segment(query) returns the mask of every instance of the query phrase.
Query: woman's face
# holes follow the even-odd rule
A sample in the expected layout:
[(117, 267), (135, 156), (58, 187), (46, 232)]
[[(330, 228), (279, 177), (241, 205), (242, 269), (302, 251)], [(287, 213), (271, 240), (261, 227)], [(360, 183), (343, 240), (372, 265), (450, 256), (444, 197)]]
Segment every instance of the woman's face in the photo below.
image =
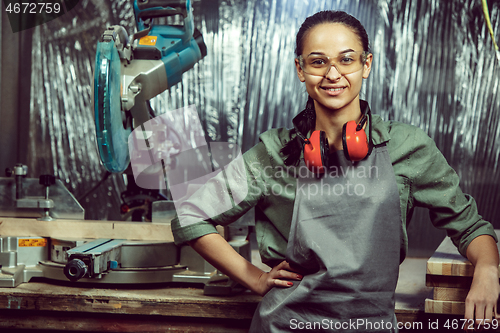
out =
[(326, 76), (319, 76), (308, 74), (300, 65), (296, 58), (296, 66), (299, 79), (306, 84), (306, 89), (308, 93), (315, 101), (316, 112), (321, 107), (324, 111), (333, 110), (338, 110), (353, 106), (357, 103), (357, 110), (359, 106), (358, 98), (362, 83), (363, 78), (368, 78), (371, 68), (372, 54), (368, 55), (366, 62), (359, 65), (354, 65), (357, 71), (347, 74), (340, 74), (338, 68), (342, 72), (350, 72), (350, 70), (344, 70), (339, 63), (342, 59), (342, 55), (349, 51), (354, 51), (360, 54), (363, 50), (361, 42), (357, 34), (343, 24), (337, 23), (324, 23), (311, 28), (304, 40), (302, 56), (305, 59), (312, 56), (323, 55), (329, 56), (338, 67), (332, 65)]

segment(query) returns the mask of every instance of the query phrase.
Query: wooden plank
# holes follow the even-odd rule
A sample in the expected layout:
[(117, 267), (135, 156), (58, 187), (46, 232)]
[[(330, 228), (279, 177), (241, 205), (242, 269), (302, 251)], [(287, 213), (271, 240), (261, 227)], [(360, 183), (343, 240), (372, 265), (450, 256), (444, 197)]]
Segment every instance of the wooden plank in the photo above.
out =
[(472, 276), (473, 272), (473, 267), (471, 263), (459, 253), (457, 249), (449, 237), (446, 237), (436, 250), (427, 263), (427, 273), (435, 275), (460, 276)]
[[(204, 296), (202, 288), (182, 288), (180, 284), (172, 283), (168, 284), (144, 285), (132, 286), (92, 284), (79, 285), (68, 282), (54, 281), (49, 283), (37, 281), (22, 284), (15, 288), (0, 288), (0, 310), (57, 311), (92, 313), (125, 314), (135, 315), (152, 314), (163, 316), (180, 316), (214, 318), (233, 318), (250, 319), (261, 297), (252, 293), (247, 292), (232, 296)], [(425, 298), (432, 297), (432, 289), (424, 287), (425, 267), (426, 259), (417, 259), (407, 258), (400, 268), (401, 273), (396, 290), (396, 313), (412, 316), (423, 312)], [(415, 277), (415, 272), (421, 272), (420, 276)]]
[(470, 289), (454, 288), (435, 287), (433, 291), (433, 300), (450, 301), (466, 302), (465, 301), (466, 297)]
[[(160, 241), (173, 242), (170, 220), (163, 223), (139, 222), (110, 221), (98, 220), (69, 220), (39, 221), (35, 219), (4, 217), (0, 217), (0, 236), (19, 236), (26, 237), (31, 236), (61, 238), (81, 238), (94, 239), (103, 238), (152, 241), (156, 240)], [(221, 226), (216, 226), (217, 231), (224, 237), (224, 228)]]
[[(240, 332), (248, 329), (254, 311), (261, 299), (260, 296), (247, 292), (232, 296), (205, 296), (201, 288), (184, 288), (176, 284), (164, 284), (152, 286), (88, 285), (84, 286), (60, 282), (31, 282), (22, 284), (15, 288), (0, 288), (0, 331), (5, 328), (30, 329), (42, 328), (56, 330), (116, 332)], [(396, 314), (398, 322), (421, 325), (427, 325), (430, 319), (437, 315), (424, 313), (424, 299), (431, 296), (432, 291), (424, 286), (426, 259), (417, 259), (407, 258), (400, 268), (401, 273), (396, 295)], [(422, 331), (422, 326), (416, 326), (418, 332)]]
[(225, 297), (205, 296), (202, 288), (176, 288), (174, 284), (161, 288), (144, 286), (134, 289), (116, 286), (112, 289), (74, 287), (58, 284), (35, 282), (29, 282), (14, 288), (0, 288), (0, 310), (60, 311), (69, 312), (102, 313), (132, 315), (148, 315), (211, 318), (251, 319), (261, 297), (251, 293), (244, 293), (231, 297)]
[(425, 313), (445, 314), (460, 315), (464, 315), (465, 311), (465, 302), (449, 301), (442, 301), (438, 300), (426, 299), (425, 302)]
[(176, 332), (192, 333), (196, 332), (217, 333), (223, 333), (227, 332), (242, 333), (248, 332), (250, 324), (250, 319), (245, 320), (239, 319), (227, 319), (178, 317), (123, 315), (92, 313), (59, 312), (53, 311), (40, 311), (34, 312), (30, 311), (0, 310), (0, 332), (16, 332), (20, 329), (36, 332), (60, 332), (64, 331), (79, 332), (148, 332), (153, 333)]
[[(428, 261), (427, 264), (427, 273), (433, 275), (456, 276), (473, 276), (473, 267), (471, 263), (459, 253), (449, 237), (446, 237)], [(496, 234), (500, 237), (500, 230), (495, 230)], [(497, 244), (498, 248), (500, 253), (500, 244)], [(499, 271), (500, 273), (500, 266)]]
[[(39, 332), (60, 332), (64, 331), (77, 332), (138, 332), (161, 333), (170, 332), (197, 333), (201, 332), (208, 333), (247, 333), (252, 320), (179, 317), (120, 315), (119, 314), (81, 313), (44, 311), (34, 312), (30, 311), (0, 310), (0, 332), (17, 332), (17, 330)], [(439, 323), (441, 327), (445, 321), (441, 316), (434, 314), (396, 314), (397, 322), (405, 325), (413, 330), (401, 330), (399, 331), (421, 333), (426, 332), (431, 323)], [(439, 330), (435, 326), (430, 332), (449, 332), (445, 329)]]
[(456, 288), (469, 289), (471, 285), (472, 281), (472, 277), (463, 276), (459, 276), (451, 278), (448, 276), (436, 275), (426, 274), (426, 287), (435, 287)]
[(173, 237), (170, 223), (129, 222), (117, 221), (74, 220), (39, 221), (35, 219), (12, 218), (0, 217), (0, 236), (33, 236), (63, 238), (87, 238), (91, 239), (102, 238), (106, 238), (136, 240), (152, 240), (173, 241)]

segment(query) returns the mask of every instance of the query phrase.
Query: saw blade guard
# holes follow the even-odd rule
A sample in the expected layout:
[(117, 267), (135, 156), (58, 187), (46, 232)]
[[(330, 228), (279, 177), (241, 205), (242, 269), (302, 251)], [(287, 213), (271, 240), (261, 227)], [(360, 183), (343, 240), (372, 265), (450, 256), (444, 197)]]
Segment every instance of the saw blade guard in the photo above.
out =
[(104, 42), (98, 42), (97, 47), (94, 80), (94, 105), (97, 143), (101, 159), (105, 168), (111, 172), (122, 172), (128, 167), (130, 159), (128, 151), (128, 139), (131, 129), (124, 127), (123, 114), (121, 110), (120, 83), (120, 72), (121, 68), (120, 59), (114, 40)]
[(184, 27), (182, 28), (185, 32), (184, 37), (186, 42), (193, 34), (194, 30), (194, 25), (191, 0), (157, 0), (139, 1), (135, 0), (133, 4), (137, 27), (139, 31), (146, 29), (149, 25), (148, 20), (159, 17), (164, 17), (177, 15), (181, 15), (184, 19)]

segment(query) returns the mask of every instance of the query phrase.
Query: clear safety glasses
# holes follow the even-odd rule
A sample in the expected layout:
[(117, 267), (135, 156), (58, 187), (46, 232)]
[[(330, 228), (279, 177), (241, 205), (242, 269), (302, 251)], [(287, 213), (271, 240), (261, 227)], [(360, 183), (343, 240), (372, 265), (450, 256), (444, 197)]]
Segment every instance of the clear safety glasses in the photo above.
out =
[(367, 58), (370, 53), (366, 51), (353, 51), (351, 52), (345, 52), (332, 57), (317, 53), (312, 53), (305, 57), (301, 55), (298, 58), (300, 67), (307, 74), (325, 77), (329, 72), (332, 66), (342, 75), (346, 75), (361, 70)]

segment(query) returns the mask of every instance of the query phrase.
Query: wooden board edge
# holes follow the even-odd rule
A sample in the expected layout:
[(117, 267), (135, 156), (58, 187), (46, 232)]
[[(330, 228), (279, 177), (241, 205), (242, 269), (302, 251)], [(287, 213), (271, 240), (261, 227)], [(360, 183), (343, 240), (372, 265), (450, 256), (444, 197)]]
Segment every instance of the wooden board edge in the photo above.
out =
[(456, 315), (464, 315), (465, 311), (465, 302), (447, 301), (434, 300), (430, 299), (425, 299), (425, 313), (443, 314)]
[(90, 239), (103, 238), (138, 240), (173, 241), (173, 236), (170, 223), (127, 222), (121, 221), (70, 220), (39, 221), (34, 219), (4, 218), (0, 217), (0, 236), (17, 236), (28, 237), (32, 236), (41, 237), (68, 238), (86, 238)]
[(469, 290), (470, 289), (462, 288), (458, 288), (438, 287), (434, 287), (433, 290), (433, 299), (435, 300), (444, 301), (448, 301), (465, 302), (465, 300), (468, 294)]

